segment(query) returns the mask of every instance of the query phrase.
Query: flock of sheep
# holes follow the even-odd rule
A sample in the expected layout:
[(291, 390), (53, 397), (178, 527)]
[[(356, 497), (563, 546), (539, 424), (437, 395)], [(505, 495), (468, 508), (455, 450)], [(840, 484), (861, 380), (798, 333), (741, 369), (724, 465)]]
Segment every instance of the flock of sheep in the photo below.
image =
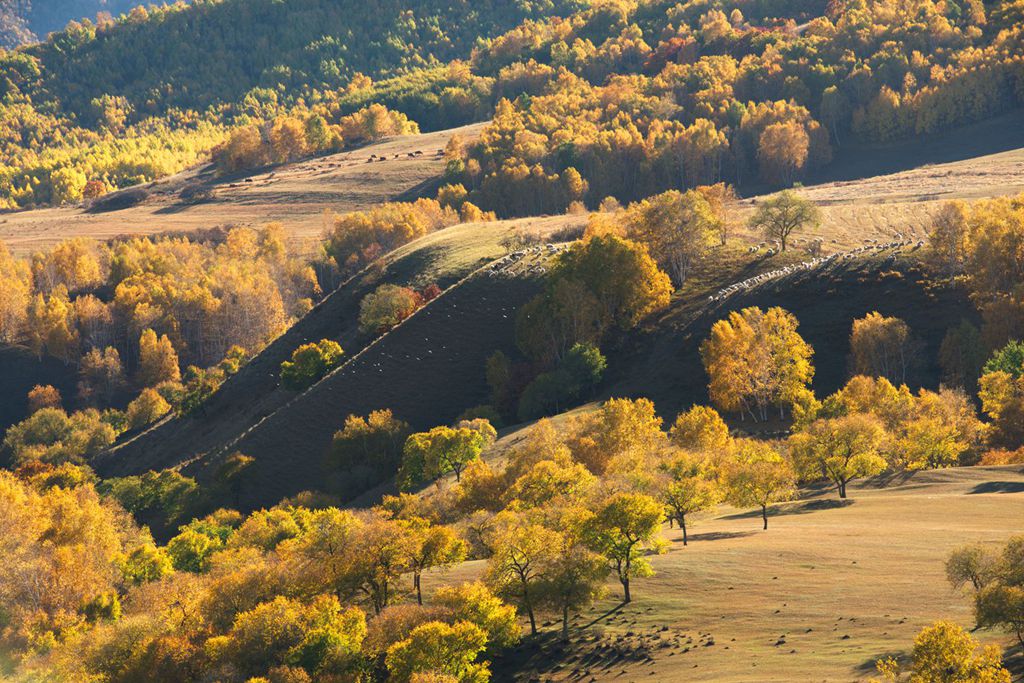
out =
[[(874, 251), (893, 250), (886, 262), (891, 264), (904, 247), (911, 247), (914, 251), (925, 245), (923, 240), (916, 241), (897, 232), (893, 240), (884, 242), (878, 239), (870, 239), (865, 244), (844, 252), (838, 252), (825, 256), (819, 256), (797, 264), (789, 265), (751, 277), (723, 288), (708, 297), (708, 303), (715, 303), (726, 299), (737, 292), (747, 291), (760, 284), (796, 273), (843, 260), (850, 260), (861, 254)], [(778, 252), (781, 244), (777, 241), (767, 249), (766, 254), (771, 256)], [(769, 243), (764, 242), (749, 248), (748, 253), (757, 253)], [(811, 241), (812, 248), (820, 249), (821, 237)]]
[(487, 271), (489, 277), (496, 277), (500, 275), (513, 275), (525, 273), (537, 275), (546, 273), (547, 268), (539, 263), (530, 264), (524, 271), (517, 272), (513, 270), (514, 266), (530, 256), (535, 256), (546, 253), (547, 255), (552, 256), (569, 248), (567, 244), (560, 245), (548, 243), (541, 245), (537, 245), (516, 251), (509, 254), (493, 263)]

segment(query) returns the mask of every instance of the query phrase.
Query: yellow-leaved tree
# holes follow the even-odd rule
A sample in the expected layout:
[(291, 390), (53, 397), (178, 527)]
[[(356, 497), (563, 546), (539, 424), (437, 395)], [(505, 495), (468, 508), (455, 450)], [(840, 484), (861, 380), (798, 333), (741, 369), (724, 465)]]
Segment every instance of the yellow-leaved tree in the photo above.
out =
[(780, 410), (803, 399), (809, 390), (808, 385), (813, 377), (812, 349), (797, 332), (798, 322), (794, 315), (777, 306), (765, 312), (755, 306), (730, 313), (728, 318), (713, 324), (709, 337), (701, 344), (701, 354), (709, 379), (709, 391), (712, 401), (721, 409), (750, 415), (754, 420), (767, 419), (769, 406), (778, 406)]

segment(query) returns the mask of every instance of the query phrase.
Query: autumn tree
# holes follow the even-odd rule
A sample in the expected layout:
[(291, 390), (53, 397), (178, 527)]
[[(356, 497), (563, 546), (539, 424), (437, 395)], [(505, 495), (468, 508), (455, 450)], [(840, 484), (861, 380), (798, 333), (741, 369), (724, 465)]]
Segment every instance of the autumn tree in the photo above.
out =
[(959, 625), (949, 621), (940, 621), (921, 631), (915, 638), (909, 670), (904, 670), (894, 658), (879, 660), (876, 665), (883, 681), (897, 682), (906, 680), (912, 683), (936, 682), (951, 683), (1009, 683), (1012, 675), (1002, 666), (1002, 652), (997, 645), (986, 646), (978, 653), (979, 642)]
[(484, 438), (479, 431), (466, 427), (455, 429), (441, 425), (427, 432), (416, 433), (409, 436), (405, 442), (399, 479), (405, 489), (419, 482), (437, 480), (446, 473), (453, 472), (458, 482), (466, 465), (479, 457), (484, 447)]
[(768, 506), (791, 499), (795, 493), (795, 474), (791, 465), (770, 444), (749, 440), (742, 440), (737, 442), (731, 464), (727, 473), (728, 499), (732, 504), (740, 507), (755, 506), (760, 508), (764, 530), (768, 529)]
[(790, 449), (798, 470), (803, 477), (811, 480), (822, 477), (834, 483), (841, 499), (846, 499), (848, 483), (855, 479), (878, 474), (886, 469), (887, 463), (882, 454), (887, 437), (884, 427), (877, 418), (866, 414), (855, 414), (842, 417), (820, 420), (813, 423), (804, 431), (793, 435), (790, 439)]
[(792, 314), (780, 308), (773, 308), (765, 312), (758, 308), (753, 307), (730, 313), (729, 317), (714, 324), (708, 337), (699, 348), (709, 380), (709, 392), (713, 401), (722, 409), (750, 414), (754, 419), (766, 419), (769, 406), (793, 404), (806, 392), (814, 372), (811, 360), (814, 351), (797, 332), (798, 322)]
[(989, 435), (989, 441), (994, 444), (1014, 448), (1024, 443), (1024, 375), (1016, 376), (1001, 370), (983, 374), (979, 382), (979, 397), (982, 403), (982, 411), (992, 420), (992, 429)]
[(403, 421), (396, 418), (390, 410), (372, 411), (366, 418), (352, 414), (346, 418), (343, 429), (334, 434), (331, 449), (331, 458), (341, 469), (346, 470), (358, 467), (364, 467), (375, 473), (392, 472), (401, 460), (403, 446), (410, 431), (409, 425)]
[(448, 526), (430, 524), (427, 520), (417, 519), (408, 523), (411, 539), (410, 547), (411, 553), (409, 562), (413, 578), (413, 587), (418, 604), (423, 605), (421, 582), (423, 572), (433, 568), (447, 568), (462, 561), (466, 557), (467, 549), (465, 542)]
[(129, 427), (133, 429), (138, 429), (146, 426), (156, 421), (171, 411), (171, 406), (155, 389), (146, 388), (127, 406), (126, 415)]
[(786, 251), (788, 238), (795, 232), (817, 227), (821, 220), (819, 209), (811, 202), (791, 191), (785, 190), (759, 203), (758, 208), (750, 220), (750, 226), (752, 230), (762, 233), (766, 239), (779, 241), (782, 251)]
[[(757, 157), (762, 179), (771, 184), (786, 186), (801, 176), (806, 166), (810, 147), (810, 139), (804, 127), (794, 120), (770, 124), (763, 130), (758, 144)], [(785, 241), (791, 231), (780, 229), (770, 236), (780, 238), (785, 250)]]
[(92, 403), (99, 402), (109, 402), (113, 397), (125, 384), (124, 372), (119, 352), (110, 346), (103, 350), (93, 349), (80, 360), (78, 392), (83, 401)]
[(660, 496), (669, 514), (679, 525), (682, 530), (684, 546), (688, 545), (688, 516), (711, 509), (724, 500), (726, 493), (719, 479), (719, 473), (705, 460), (686, 452), (680, 452), (662, 466), (663, 480), (660, 484)]
[(599, 475), (603, 474), (618, 461), (628, 470), (633, 461), (647, 459), (649, 453), (665, 443), (665, 435), (661, 428), (662, 420), (656, 413), (654, 404), (648, 399), (622, 399), (608, 399), (597, 411), (579, 417), (572, 426), (573, 435), (567, 442), (574, 458), (583, 464), (592, 472)]
[(884, 377), (897, 384), (907, 381), (908, 372), (912, 369), (917, 361), (919, 344), (912, 336), (909, 326), (899, 318), (883, 316), (877, 312), (871, 312), (864, 317), (853, 321), (850, 342), (851, 353), (850, 360), (851, 374), (879, 377)]
[(651, 197), (629, 207), (625, 215), (627, 235), (632, 239), (647, 246), (649, 253), (658, 261), (659, 265), (669, 272), (677, 284), (683, 284), (694, 265), (704, 259), (712, 247), (719, 243), (721, 218), (715, 212), (707, 198), (698, 190), (690, 190), (684, 193), (672, 191)]
[(663, 506), (652, 497), (637, 493), (617, 493), (595, 512), (593, 519), (587, 524), (592, 547), (606, 557), (623, 588), (623, 603), (631, 602), (630, 582), (632, 578), (651, 576), (654, 572), (644, 555), (660, 549), (657, 536), (663, 517)]
[(417, 556), (416, 539), (408, 525), (399, 520), (388, 519), (372, 513), (353, 529), (351, 544), (346, 550), (350, 554), (347, 560), (347, 571), (343, 581), (351, 593), (361, 594), (368, 600), (375, 614), (380, 614), (385, 607), (396, 599), (397, 585), (401, 577), (411, 570), (413, 558)]
[(968, 217), (969, 213), (968, 205), (963, 200), (944, 203), (933, 218), (931, 229), (928, 234), (929, 242), (928, 262), (944, 276), (952, 278), (963, 273), (969, 253), (968, 241), (969, 237)]
[(359, 325), (361, 331), (365, 334), (380, 334), (391, 329), (413, 314), (422, 304), (422, 300), (416, 292), (408, 288), (390, 284), (383, 284), (373, 292), (364, 297), (360, 304)]
[(391, 646), (387, 651), (386, 664), (390, 679), (399, 683), (413, 683), (421, 673), (441, 676), (440, 680), (447, 680), (468, 683), (486, 683), (490, 674), (487, 663), (476, 663), (478, 655), (486, 649), (488, 635), (479, 627), (467, 621), (460, 621), (452, 625), (437, 621), (433, 621), (418, 626), (412, 630), (407, 638)]
[(680, 413), (670, 429), (669, 436), (672, 442), (680, 448), (698, 452), (723, 452), (730, 443), (729, 427), (714, 408), (703, 406), (694, 406), (687, 411)]
[(598, 343), (603, 335), (611, 329), (629, 330), (648, 315), (668, 305), (672, 288), (668, 276), (660, 271), (642, 245), (610, 235), (593, 237), (575, 245), (562, 254), (549, 276), (545, 291), (521, 308), (517, 318), (516, 333), (517, 342), (524, 351), (536, 357), (559, 359), (578, 342)]
[(59, 390), (50, 385), (35, 385), (29, 392), (27, 397), (28, 405), (28, 414), (30, 415), (44, 408), (62, 408), (62, 398)]
[(942, 381), (949, 386), (962, 388), (972, 394), (976, 392), (977, 384), (985, 359), (985, 352), (979, 330), (967, 320), (963, 320), (959, 325), (948, 330), (940, 346), (938, 359), (943, 372)]
[(139, 340), (139, 364), (136, 374), (136, 380), (142, 387), (155, 387), (164, 382), (179, 382), (181, 378), (178, 356), (169, 338), (165, 335), (158, 337), (152, 329), (146, 329), (142, 334)]
[(28, 264), (13, 257), (5, 244), (0, 240), (0, 343), (11, 344), (21, 341), (27, 322), (27, 311), (32, 293), (31, 275)]
[(1024, 564), (1024, 536), (1014, 536), (1000, 550), (978, 545), (961, 547), (953, 550), (946, 563), (947, 576), (954, 588), (960, 588), (969, 583), (973, 595), (975, 618), (978, 626), (985, 628), (1000, 627), (1014, 635), (1020, 644), (1024, 644)]
[(556, 547), (549, 557), (539, 585), (539, 602), (561, 615), (561, 638), (564, 643), (569, 641), (569, 610), (580, 610), (590, 605), (605, 593), (604, 581), (610, 571), (606, 559), (586, 545), (586, 530), (580, 526), (588, 519), (588, 515), (570, 507), (564, 513), (559, 523), (562, 528), (558, 535)]
[(537, 635), (535, 610), (540, 598), (540, 582), (553, 553), (558, 546), (557, 533), (512, 513), (505, 513), (488, 540), (492, 552), (487, 564), (486, 581), (498, 595), (518, 603), (529, 619), (531, 635)]

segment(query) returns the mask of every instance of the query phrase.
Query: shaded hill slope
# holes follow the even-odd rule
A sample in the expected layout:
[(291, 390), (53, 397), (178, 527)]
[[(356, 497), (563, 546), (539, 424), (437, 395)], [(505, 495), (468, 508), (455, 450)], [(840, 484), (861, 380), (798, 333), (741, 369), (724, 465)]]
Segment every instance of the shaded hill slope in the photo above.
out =
[(733, 311), (750, 306), (769, 307), (780, 306), (795, 314), (800, 323), (799, 332), (815, 349), (814, 389), (819, 396), (836, 391), (848, 377), (849, 338), (852, 321), (874, 311), (904, 319), (923, 344), (920, 367), (907, 381), (913, 386), (938, 387), (940, 372), (936, 362), (938, 348), (948, 328), (958, 325), (962, 319), (974, 319), (976, 314), (962, 290), (928, 287), (912, 257), (906, 255), (892, 262), (880, 257), (836, 261), (830, 265), (784, 277), (718, 303), (709, 303), (706, 296), (679, 300), (610, 355), (607, 396), (644, 396), (652, 399), (667, 420), (694, 403), (708, 404), (707, 379), (698, 350), (713, 324)]
[[(329, 337), (341, 343), (350, 362), (371, 341), (360, 335), (356, 324), (361, 298), (384, 282), (421, 287), (434, 281), (443, 288), (455, 285), (472, 272), (506, 252), (499, 242), (513, 231), (545, 234), (581, 220), (576, 216), (545, 219), (461, 225), (434, 233), (397, 250), (384, 259), (384, 269), (365, 271), (339, 288), (226, 382), (197, 416), (167, 419), (121, 445), (97, 461), (97, 469), (107, 477), (169, 467), (236, 448), (251, 455), (239, 437), (280, 408), (296, 403), (290, 414), (301, 414), (304, 405), (315, 405), (317, 394), (299, 396), (277, 385), (280, 366), (300, 344)], [(436, 391), (439, 386), (479, 386), (483, 381), (483, 359), (497, 348), (491, 341), (478, 346), (478, 340), (500, 340), (501, 349), (513, 344), (514, 311), (498, 311), (522, 303), (516, 279), (473, 280), (445, 293), (374, 346), (409, 343), (408, 350), (394, 353), (422, 354), (413, 336), (405, 340), (406, 329), (422, 326), (422, 340), (453, 334), (446, 350), (455, 359), (456, 367), (425, 365), (424, 373), (399, 372), (384, 383), (401, 394), (396, 403), (383, 402), (373, 394), (382, 380), (371, 373), (359, 379), (350, 393), (355, 402), (348, 408), (339, 404), (325, 420), (325, 433), (332, 436), (349, 413), (364, 413), (391, 406), (398, 416), (420, 427), (431, 427), (449, 417), (431, 417), (442, 405), (406, 403), (401, 401)], [(450, 417), (484, 401), (479, 397), (468, 403), (453, 399), (460, 407)], [(305, 449), (306, 440), (300, 438), (284, 450)], [(260, 448), (264, 458), (277, 458), (276, 453)], [(439, 308), (452, 318), (440, 319)], [(346, 370), (342, 377), (351, 377), (355, 371)], [(321, 483), (314, 478), (306, 487)], [(525, 288), (535, 292), (535, 283)], [(408, 415), (399, 408), (408, 406)], [(500, 304), (504, 296), (510, 303)]]
[(0, 435), (10, 425), (20, 421), (27, 416), (27, 394), (36, 385), (51, 385), (57, 388), (65, 400), (65, 406), (71, 408), (74, 404), (77, 381), (77, 369), (49, 356), (39, 359), (25, 347), (0, 347)]
[[(349, 414), (366, 414), (374, 409), (388, 408), (418, 431), (453, 421), (467, 408), (487, 402), (489, 392), (484, 375), (485, 359), (497, 350), (513, 352), (515, 311), (540, 290), (541, 280), (527, 277), (500, 280), (478, 275), (459, 284), (297, 398), (251, 428), (228, 446), (257, 459), (246, 476), (238, 504), (244, 509), (269, 504), (305, 489), (325, 490), (349, 498), (359, 493), (365, 482), (335, 471), (326, 460), (332, 438)], [(185, 467), (185, 471), (207, 481), (216, 469), (217, 456)]]

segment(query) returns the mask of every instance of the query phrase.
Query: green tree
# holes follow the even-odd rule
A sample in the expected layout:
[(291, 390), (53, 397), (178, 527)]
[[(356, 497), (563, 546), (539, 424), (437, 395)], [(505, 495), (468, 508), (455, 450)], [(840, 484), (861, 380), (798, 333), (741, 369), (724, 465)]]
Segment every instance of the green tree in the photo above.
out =
[(623, 588), (623, 603), (631, 603), (630, 579), (638, 577), (645, 577), (653, 574), (650, 564), (644, 557), (647, 552), (661, 549), (656, 537), (663, 518), (663, 505), (645, 494), (619, 493), (612, 496), (595, 514), (590, 524), (590, 537), (593, 548), (605, 556), (610, 563)]
[(820, 211), (814, 204), (791, 191), (785, 190), (761, 202), (750, 220), (751, 229), (762, 233), (766, 239), (779, 241), (782, 251), (786, 251), (788, 238), (795, 232), (809, 228), (817, 227), (821, 220)]
[(490, 673), (486, 663), (476, 663), (477, 657), (486, 649), (487, 635), (481, 628), (467, 621), (461, 621), (451, 625), (441, 622), (434, 621), (420, 625), (413, 629), (407, 638), (393, 645), (388, 649), (385, 661), (391, 679), (397, 683), (410, 683), (416, 674), (425, 673), (445, 675), (460, 683), (487, 683)]
[(328, 339), (323, 339), (318, 342), (300, 345), (293, 353), (290, 360), (281, 363), (281, 381), (287, 388), (302, 391), (318, 381), (340, 364), (344, 352), (338, 343)]

